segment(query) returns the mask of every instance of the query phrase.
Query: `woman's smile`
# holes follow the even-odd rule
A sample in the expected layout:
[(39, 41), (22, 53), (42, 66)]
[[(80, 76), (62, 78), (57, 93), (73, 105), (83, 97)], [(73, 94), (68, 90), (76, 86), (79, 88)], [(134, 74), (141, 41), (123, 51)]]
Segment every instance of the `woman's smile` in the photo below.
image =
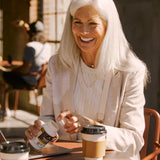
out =
[(90, 42), (94, 40), (94, 38), (86, 38), (80, 37), (81, 41), (84, 42)]

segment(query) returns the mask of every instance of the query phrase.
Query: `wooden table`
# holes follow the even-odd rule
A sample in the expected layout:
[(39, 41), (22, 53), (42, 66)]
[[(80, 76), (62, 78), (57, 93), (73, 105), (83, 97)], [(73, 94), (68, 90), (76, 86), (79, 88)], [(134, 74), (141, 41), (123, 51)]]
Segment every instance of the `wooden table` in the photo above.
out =
[[(13, 60), (12, 63), (13, 66), (21, 66), (23, 63), (23, 61), (17, 61)], [(3, 66), (10, 66), (9, 62), (6, 60), (4, 60), (0, 62), (0, 65)]]
[[(61, 155), (54, 156), (45, 158), (40, 158), (35, 160), (84, 160), (84, 158), (82, 154), (82, 143), (74, 142), (56, 142), (55, 145), (67, 148), (72, 150), (72, 152), (70, 153), (65, 154)], [(108, 154), (112, 152), (113, 151), (106, 151), (106, 154)], [(104, 160), (109, 160), (105, 158), (104, 158)]]
[(67, 148), (72, 150), (72, 152), (70, 153), (59, 155), (45, 158), (35, 159), (38, 160), (85, 160), (83, 159), (82, 150), (82, 143), (70, 142), (56, 142), (55, 145)]

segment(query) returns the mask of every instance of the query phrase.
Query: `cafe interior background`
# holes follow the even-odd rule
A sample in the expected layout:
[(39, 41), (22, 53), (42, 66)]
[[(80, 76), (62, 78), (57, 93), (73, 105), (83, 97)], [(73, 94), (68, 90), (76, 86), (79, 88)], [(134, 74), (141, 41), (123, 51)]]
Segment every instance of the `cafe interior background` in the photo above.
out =
[[(160, 113), (160, 47), (160, 0), (114, 0), (118, 9), (123, 28), (127, 38), (136, 54), (146, 63), (150, 72), (151, 81), (145, 89), (146, 104), (145, 107), (148, 108), (152, 108), (156, 110)], [(14, 26), (13, 22), (17, 20), (23, 20), (30, 23), (36, 20), (42, 20), (45, 26), (45, 34), (49, 43), (52, 45), (52, 53), (54, 54), (59, 45), (60, 41), (66, 14), (67, 8), (71, 0), (0, 0), (0, 55), (1, 59), (6, 60), (9, 55), (15, 60), (21, 61), (23, 57), (23, 51), (27, 40), (22, 29)], [(37, 114), (36, 104), (32, 91), (26, 91), (22, 90), (24, 91), (20, 91), (20, 95), (18, 105), (19, 109), (25, 110), (31, 113)], [(14, 95), (11, 94), (9, 98), (9, 102), (11, 110), (13, 107), (14, 99)], [(40, 102), (42, 97), (39, 97)]]

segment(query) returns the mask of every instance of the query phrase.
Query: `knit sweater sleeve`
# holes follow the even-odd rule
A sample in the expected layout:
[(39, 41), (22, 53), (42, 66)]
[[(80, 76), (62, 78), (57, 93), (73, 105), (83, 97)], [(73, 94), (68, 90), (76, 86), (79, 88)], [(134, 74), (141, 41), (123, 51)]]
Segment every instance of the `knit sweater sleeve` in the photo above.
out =
[(46, 88), (44, 88), (43, 93), (43, 97), (42, 104), (40, 108), (40, 115), (39, 119), (45, 121), (47, 121), (51, 119), (54, 119), (55, 116), (54, 115), (53, 98), (53, 89), (52, 85), (53, 81), (53, 69), (57, 58), (58, 57), (54, 55), (54, 56), (51, 57), (49, 61), (46, 75)]

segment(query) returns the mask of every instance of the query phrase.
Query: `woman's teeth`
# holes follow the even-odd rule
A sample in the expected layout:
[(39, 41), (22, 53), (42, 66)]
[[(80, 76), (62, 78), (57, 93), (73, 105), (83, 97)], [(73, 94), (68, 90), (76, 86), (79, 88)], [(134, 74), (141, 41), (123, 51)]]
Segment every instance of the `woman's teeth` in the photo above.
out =
[(82, 41), (88, 42), (93, 40), (95, 38), (84, 38), (80, 37)]

